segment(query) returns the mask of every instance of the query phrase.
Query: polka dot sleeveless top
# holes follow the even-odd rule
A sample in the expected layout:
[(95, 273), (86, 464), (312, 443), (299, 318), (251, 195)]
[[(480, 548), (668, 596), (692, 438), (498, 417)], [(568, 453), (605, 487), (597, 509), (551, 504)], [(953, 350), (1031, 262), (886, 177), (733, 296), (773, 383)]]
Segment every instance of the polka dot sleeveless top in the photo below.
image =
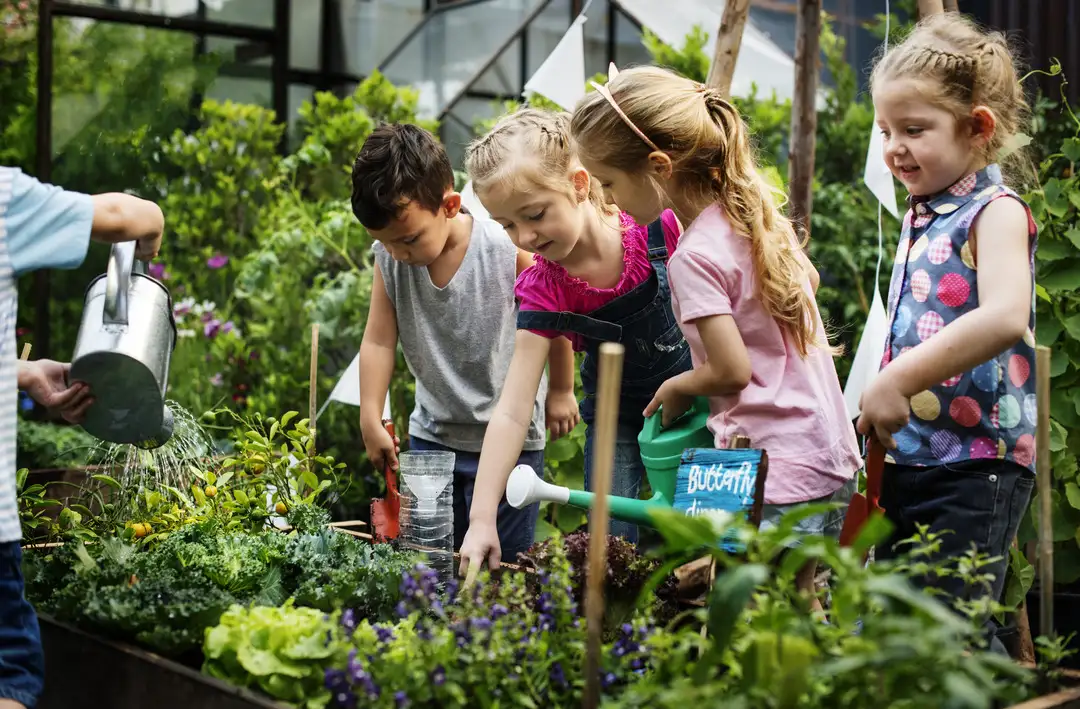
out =
[[(891, 453), (891, 462), (916, 466), (935, 466), (955, 461), (992, 458), (1010, 460), (1034, 471), (1036, 407), (1034, 364), (1035, 295), (1033, 287), (1030, 324), (1022, 340), (993, 359), (912, 397), (910, 423), (895, 436), (898, 448)], [(969, 239), (970, 229), (980, 211), (993, 200), (1004, 197), (1021, 199), (1003, 183), (999, 166), (993, 165), (963, 178), (943, 193), (929, 198), (911, 198), (897, 252), (888, 298), (890, 331), (882, 366), (930, 338), (955, 319), (978, 306), (977, 267)], [(1037, 230), (1029, 212), (1029, 267), (1033, 275)]]

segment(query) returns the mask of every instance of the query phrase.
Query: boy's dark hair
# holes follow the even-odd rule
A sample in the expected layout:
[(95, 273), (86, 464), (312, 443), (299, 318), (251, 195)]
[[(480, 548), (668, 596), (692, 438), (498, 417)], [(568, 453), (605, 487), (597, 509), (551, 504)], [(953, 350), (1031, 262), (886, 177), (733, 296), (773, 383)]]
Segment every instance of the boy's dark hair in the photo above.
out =
[(441, 204), (446, 191), (454, 187), (454, 175), (449, 158), (444, 148), (432, 134), (420, 127), (408, 124), (384, 124), (376, 128), (369, 136), (359, 151), (352, 170), (352, 209), (359, 222), (368, 229), (383, 229), (397, 216), (408, 202), (414, 201), (422, 208), (435, 213)]

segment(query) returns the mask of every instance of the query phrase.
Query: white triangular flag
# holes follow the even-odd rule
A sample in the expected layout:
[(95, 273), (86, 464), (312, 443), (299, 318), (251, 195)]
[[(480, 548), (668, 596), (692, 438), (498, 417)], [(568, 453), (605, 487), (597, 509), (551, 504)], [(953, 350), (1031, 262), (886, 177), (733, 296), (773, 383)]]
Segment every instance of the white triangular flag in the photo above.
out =
[(462, 203), (473, 216), (483, 219), (488, 219), (490, 215), (481, 203), (475, 193), (471, 179), (465, 184), (460, 193)]
[(871, 129), (871, 135), (867, 153), (864, 175), (864, 182), (879, 201), (895, 218), (899, 218), (893, 176), (885, 161), (883, 151), (883, 134), (877, 123), (875, 114), (875, 121)]
[(879, 289), (875, 288), (873, 299), (868, 316), (844, 390), (844, 399), (849, 418), (853, 420), (860, 415), (860, 397), (874, 376), (878, 373), (883, 355), (889, 326), (887, 313)]
[(582, 13), (574, 21), (551, 53), (525, 85), (523, 95), (533, 92), (541, 95), (556, 103), (565, 110), (572, 111), (576, 105), (585, 95), (586, 81), (583, 28), (586, 18)]
[(333, 389), (326, 402), (335, 401), (354, 406), (360, 406), (359, 366), (359, 354), (358, 352)]

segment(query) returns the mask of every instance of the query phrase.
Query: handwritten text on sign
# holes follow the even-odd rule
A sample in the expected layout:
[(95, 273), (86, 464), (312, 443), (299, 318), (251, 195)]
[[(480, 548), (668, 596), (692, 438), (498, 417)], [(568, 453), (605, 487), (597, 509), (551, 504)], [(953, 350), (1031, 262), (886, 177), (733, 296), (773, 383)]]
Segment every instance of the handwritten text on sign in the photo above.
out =
[(730, 513), (748, 512), (753, 505), (762, 452), (754, 449), (688, 449), (683, 455), (677, 475), (673, 507), (693, 517), (714, 511), (722, 511)]

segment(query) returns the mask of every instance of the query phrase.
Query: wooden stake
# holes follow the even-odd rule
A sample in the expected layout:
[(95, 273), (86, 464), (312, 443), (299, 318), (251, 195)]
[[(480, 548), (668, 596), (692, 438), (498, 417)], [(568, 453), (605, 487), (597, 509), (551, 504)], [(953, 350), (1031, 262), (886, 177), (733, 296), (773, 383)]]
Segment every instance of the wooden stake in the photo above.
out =
[(820, 44), (822, 0), (798, 0), (798, 14), (796, 24), (797, 39), (795, 61), (795, 94), (792, 108), (791, 139), (789, 155), (789, 186), (790, 198), (789, 215), (794, 223), (800, 239), (810, 233), (810, 217), (812, 209), (812, 189), (815, 159), (817, 118), (816, 103), (818, 79), (820, 68)]
[(719, 27), (717, 31), (714, 53), (707, 80), (708, 85), (719, 90), (725, 98), (730, 97), (730, 89), (751, 0), (727, 0)]
[(943, 0), (918, 0), (918, 15), (920, 19), (924, 18), (932, 14), (943, 13), (945, 10)]
[(28, 362), (32, 347), (31, 343), (27, 342), (23, 346), (20, 358), (20, 360)]
[(1051, 350), (1044, 346), (1036, 346), (1036, 374), (1038, 419), (1036, 430), (1036, 470), (1040, 510), (1038, 535), (1039, 540), (1040, 618), (1040, 635), (1054, 638), (1053, 621), (1053, 574), (1051, 474), (1050, 445), (1050, 382)]
[(586, 604), (587, 642), (585, 664), (585, 689), (583, 703), (584, 709), (596, 709), (600, 701), (600, 659), (604, 612), (604, 581), (606, 574), (606, 557), (609, 520), (609, 496), (615, 451), (624, 349), (623, 345), (615, 343), (602, 343), (599, 349), (599, 369), (593, 453), (592, 482), (594, 499), (589, 522), (589, 542)]
[[(310, 369), (309, 376), (309, 439), (310, 457), (315, 456), (316, 426), (317, 385), (318, 356), (319, 324), (312, 324)], [(309, 459), (309, 467), (313, 470), (313, 464)]]

